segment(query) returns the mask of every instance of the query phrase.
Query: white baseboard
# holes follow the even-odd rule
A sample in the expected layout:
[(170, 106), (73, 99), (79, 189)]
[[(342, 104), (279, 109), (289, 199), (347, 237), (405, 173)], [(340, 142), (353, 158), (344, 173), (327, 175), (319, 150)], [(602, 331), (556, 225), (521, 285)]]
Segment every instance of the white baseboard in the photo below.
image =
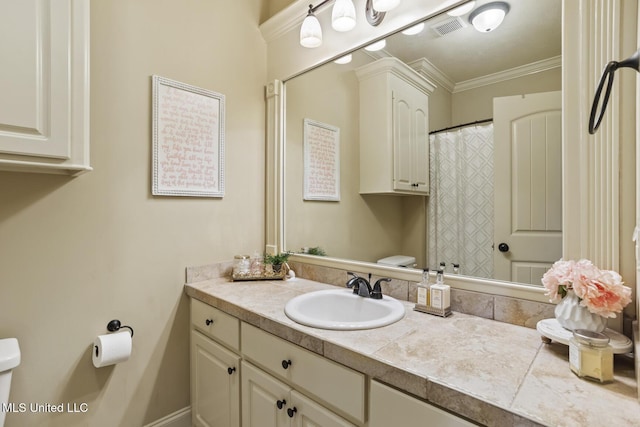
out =
[(145, 427), (191, 427), (191, 407), (186, 407), (175, 412), (144, 426)]

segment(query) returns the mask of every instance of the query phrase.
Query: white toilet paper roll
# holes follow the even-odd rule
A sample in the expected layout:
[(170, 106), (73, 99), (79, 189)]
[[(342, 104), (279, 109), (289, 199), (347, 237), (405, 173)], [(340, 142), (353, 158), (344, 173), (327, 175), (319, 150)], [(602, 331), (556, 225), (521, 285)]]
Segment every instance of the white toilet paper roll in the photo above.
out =
[(99, 336), (94, 341), (92, 353), (93, 363), (95, 367), (102, 367), (111, 365), (125, 361), (130, 357), (132, 348), (132, 341), (131, 334), (127, 331), (123, 331)]

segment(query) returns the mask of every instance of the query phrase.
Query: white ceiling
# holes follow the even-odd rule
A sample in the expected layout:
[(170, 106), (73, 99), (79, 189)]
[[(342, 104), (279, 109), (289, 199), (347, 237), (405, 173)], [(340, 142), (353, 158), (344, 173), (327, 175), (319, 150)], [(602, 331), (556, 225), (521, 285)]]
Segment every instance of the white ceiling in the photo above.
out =
[[(439, 37), (430, 27), (452, 18), (446, 14), (442, 14), (428, 20), (424, 29), (419, 35), (407, 36), (399, 33), (387, 38), (386, 52), (408, 63), (418, 59), (425, 58), (456, 83), (464, 81), (561, 55), (561, 0), (507, 0), (510, 6), (510, 10), (500, 27), (490, 33), (479, 33), (468, 21), (469, 14), (460, 17), (467, 26)], [(475, 7), (491, 2), (493, 0), (478, 0)]]

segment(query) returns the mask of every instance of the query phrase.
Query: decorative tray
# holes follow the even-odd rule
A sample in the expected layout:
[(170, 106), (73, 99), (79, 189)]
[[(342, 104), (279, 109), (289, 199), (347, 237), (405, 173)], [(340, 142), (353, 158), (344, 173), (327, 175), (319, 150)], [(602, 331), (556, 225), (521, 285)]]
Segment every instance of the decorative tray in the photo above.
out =
[[(561, 326), (555, 318), (540, 320), (537, 324), (536, 329), (542, 336), (541, 338), (543, 342), (548, 343), (554, 341), (565, 345), (569, 345), (569, 339), (573, 336), (572, 332)], [(622, 354), (631, 352), (633, 346), (631, 341), (628, 337), (608, 328), (603, 333), (610, 338), (610, 344), (613, 349), (613, 353), (618, 354)]]
[(258, 274), (254, 273), (238, 273), (234, 271), (232, 274), (232, 281), (246, 281), (269, 280), (282, 280), (286, 277), (287, 270), (284, 265), (278, 272), (266, 270)]
[(415, 304), (414, 309), (414, 311), (417, 311), (430, 314), (435, 315), (442, 317), (446, 317), (452, 314), (450, 308), (444, 309), (440, 309), (429, 306), (419, 304)]

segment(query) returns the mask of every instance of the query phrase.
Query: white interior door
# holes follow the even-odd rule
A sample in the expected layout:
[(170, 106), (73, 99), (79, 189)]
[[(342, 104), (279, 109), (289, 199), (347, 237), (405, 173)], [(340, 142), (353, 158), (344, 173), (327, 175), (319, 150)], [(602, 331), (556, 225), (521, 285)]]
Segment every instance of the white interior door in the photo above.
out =
[(494, 98), (495, 189), (494, 274), (496, 279), (539, 285), (542, 276), (551, 264), (562, 257), (562, 245), (561, 116), (561, 91)]

